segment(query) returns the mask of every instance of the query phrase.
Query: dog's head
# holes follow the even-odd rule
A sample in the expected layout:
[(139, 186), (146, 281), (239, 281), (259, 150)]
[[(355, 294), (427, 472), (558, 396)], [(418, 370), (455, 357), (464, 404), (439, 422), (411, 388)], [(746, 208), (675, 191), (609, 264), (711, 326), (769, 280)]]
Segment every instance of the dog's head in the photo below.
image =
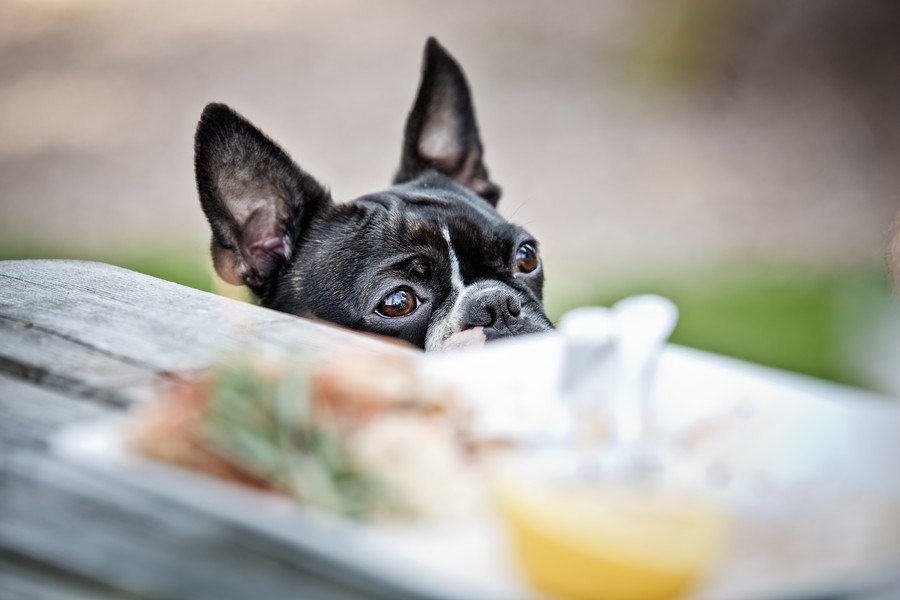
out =
[(326, 189), (294, 163), (282, 149), (237, 113), (221, 103), (206, 106), (196, 133), (195, 166), (201, 204), (212, 229), (212, 256), (217, 273), (228, 283), (248, 285), (264, 306), (303, 316), (311, 316), (351, 328), (400, 338), (429, 350), (551, 329), (541, 304), (544, 274), (535, 239), (523, 228), (509, 223), (495, 211), (501, 189), (489, 179), (468, 87), (461, 68), (433, 38), (426, 43), (420, 88), (407, 122), (400, 166), (391, 188), (346, 203), (335, 203)]

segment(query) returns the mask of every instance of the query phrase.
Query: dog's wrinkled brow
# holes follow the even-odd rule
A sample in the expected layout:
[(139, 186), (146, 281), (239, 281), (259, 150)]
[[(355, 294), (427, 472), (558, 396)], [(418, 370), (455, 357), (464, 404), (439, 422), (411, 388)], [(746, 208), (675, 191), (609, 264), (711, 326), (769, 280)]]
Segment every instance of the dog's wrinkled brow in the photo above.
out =
[(450, 201), (444, 199), (427, 196), (404, 196), (403, 199), (406, 203), (418, 206), (427, 206), (440, 207), (442, 208), (450, 205)]
[(434, 261), (434, 257), (423, 253), (413, 252), (397, 257), (393, 257), (376, 265), (371, 276), (367, 277), (362, 287), (362, 295), (367, 296), (380, 292), (385, 278), (393, 276), (399, 278), (415, 278), (411, 274), (416, 268), (430, 266)]
[(365, 197), (360, 200), (380, 207), (389, 210), (393, 210), (405, 204), (420, 207), (429, 207), (444, 208), (451, 205), (451, 201), (447, 199), (424, 195), (395, 194), (388, 192), (377, 193)]
[(374, 268), (374, 275), (378, 276), (395, 273), (405, 273), (417, 263), (421, 263), (428, 262), (430, 258), (422, 253), (412, 252), (381, 262)]

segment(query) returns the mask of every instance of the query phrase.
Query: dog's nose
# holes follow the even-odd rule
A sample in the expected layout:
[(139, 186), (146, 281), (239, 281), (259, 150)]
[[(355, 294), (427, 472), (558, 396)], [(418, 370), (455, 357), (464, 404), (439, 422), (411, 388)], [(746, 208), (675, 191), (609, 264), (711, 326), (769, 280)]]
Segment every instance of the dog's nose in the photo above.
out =
[(487, 330), (491, 330), (500, 335), (511, 333), (515, 330), (522, 308), (520, 300), (511, 290), (491, 288), (478, 291), (470, 300), (466, 309), (463, 329), (478, 327), (483, 327)]

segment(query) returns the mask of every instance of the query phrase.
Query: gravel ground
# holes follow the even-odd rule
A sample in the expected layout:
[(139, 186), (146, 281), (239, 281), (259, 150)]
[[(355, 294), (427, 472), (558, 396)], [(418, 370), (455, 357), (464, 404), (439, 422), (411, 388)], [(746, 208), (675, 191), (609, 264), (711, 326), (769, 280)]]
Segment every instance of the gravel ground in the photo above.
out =
[[(208, 236), (192, 182), (192, 133), (204, 103), (225, 100), (281, 142), (302, 166), (331, 187), (338, 199), (348, 199), (386, 185), (397, 163), (401, 128), (416, 87), (421, 48), (427, 35), (436, 35), (464, 65), (472, 84), (492, 175), (506, 189), (501, 211), (527, 226), (543, 241), (548, 267), (562, 273), (643, 265), (751, 259), (850, 263), (882, 259), (900, 191), (900, 27), (900, 10), (888, 2), (748, 0), (706, 24), (703, 34), (667, 47), (680, 21), (674, 3), (657, 0), (559, 3), (512, 0), (493, 2), (267, 2), (235, 4), (215, 1), (0, 0), (0, 234), (6, 243), (100, 250), (149, 245), (203, 247)], [(678, 83), (663, 85), (659, 74), (675, 70)]]

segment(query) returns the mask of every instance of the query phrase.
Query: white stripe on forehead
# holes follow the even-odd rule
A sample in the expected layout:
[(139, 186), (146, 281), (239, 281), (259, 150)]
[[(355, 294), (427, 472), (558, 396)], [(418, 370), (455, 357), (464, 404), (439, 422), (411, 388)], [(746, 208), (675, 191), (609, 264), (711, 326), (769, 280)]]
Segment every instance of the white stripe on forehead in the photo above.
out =
[(459, 295), (465, 286), (462, 278), (458, 258), (452, 245), (448, 227), (443, 224), (442, 229), (443, 235), (448, 245), (448, 253), (451, 266), (451, 284), (454, 291)]

